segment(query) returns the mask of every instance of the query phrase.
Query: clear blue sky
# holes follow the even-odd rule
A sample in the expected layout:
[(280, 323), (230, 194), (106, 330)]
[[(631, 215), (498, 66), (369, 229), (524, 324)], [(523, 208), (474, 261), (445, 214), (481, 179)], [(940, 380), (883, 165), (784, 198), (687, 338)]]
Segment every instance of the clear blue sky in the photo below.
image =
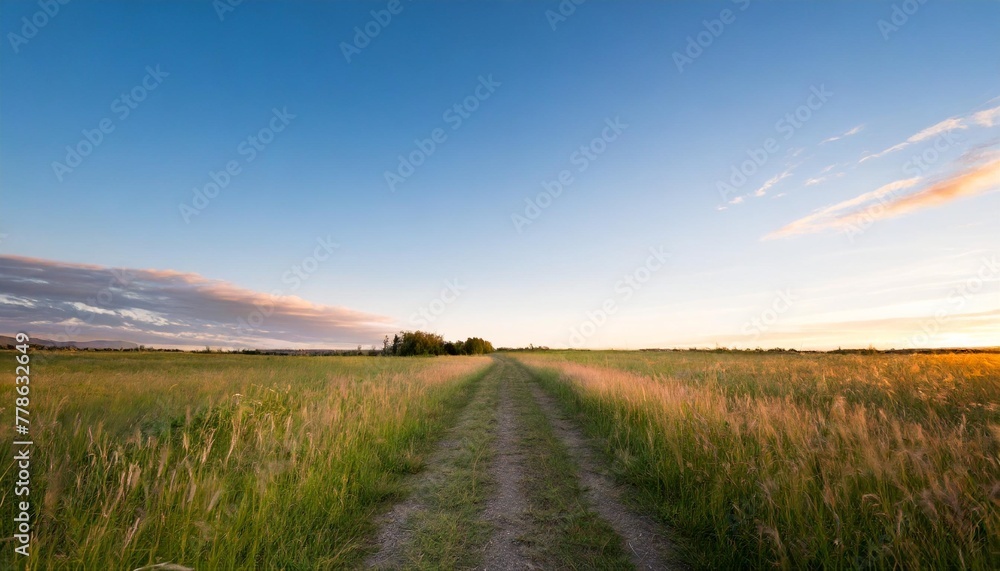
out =
[[(335, 306), (363, 312), (382, 324), (355, 337), (366, 344), (395, 329), (423, 327), (453, 338), (480, 335), (500, 345), (627, 347), (708, 345), (828, 347), (905, 345), (930, 324), (929, 345), (1000, 345), (1000, 272), (988, 263), (1000, 245), (997, 161), (1000, 95), (1000, 3), (929, 1), (891, 30), (892, 2), (585, 2), (552, 29), (557, 2), (407, 2), (348, 63), (343, 49), (387, 2), (245, 2), (220, 16), (211, 2), (69, 2), (23, 43), (13, 38), (40, 9), (38, 3), (4, 1), (0, 8), (0, 153), (0, 254), (37, 259), (35, 263), (165, 270), (194, 274), (236, 292), (281, 290), (314, 304), (309, 311)], [(66, 320), (34, 318), (22, 309), (72, 305), (72, 299), (0, 291), (5, 331), (28, 319), (46, 333)], [(187, 223), (179, 209), (232, 160), (240, 167), (228, 186)], [(446, 138), (393, 192), (384, 176), (438, 128)], [(58, 176), (52, 166), (104, 119), (114, 128), (77, 167)], [(527, 225), (511, 220), (565, 169), (574, 181)], [(340, 246), (294, 289), (283, 277), (329, 237)], [(720, 194), (718, 184), (771, 137), (776, 143), (745, 183)], [(494, 84), (461, 123), (444, 113), (491, 79)], [(670, 253), (639, 289), (618, 283), (626, 274), (642, 278), (651, 247)], [(284, 128), (250, 161), (245, 140), (272, 124)], [(121, 96), (145, 82), (156, 87), (123, 118)], [(353, 342), (354, 337), (312, 333), (295, 338), (312, 345)], [(700, 32), (706, 46), (679, 70), (677, 57)], [(170, 331), (209, 332), (213, 324), (178, 320)], [(616, 119), (627, 127), (611, 142), (593, 142)], [(954, 290), (979, 273), (983, 285), (954, 299)], [(929, 165), (915, 170), (908, 160), (937, 146)], [(580, 146), (603, 150), (581, 171)], [(113, 322), (105, 330), (80, 329), (81, 336), (114, 338)], [(791, 129), (779, 120), (796, 111), (809, 118)], [(850, 228), (858, 213), (874, 221), (859, 234)], [(295, 117), (272, 123), (275, 108)], [(907, 180), (878, 195), (861, 195)], [(169, 302), (157, 309), (171, 322)], [(727, 9), (729, 23), (712, 24)], [(455, 279), (458, 293), (441, 293)], [(10, 269), (5, 282), (25, 277)], [(599, 316), (610, 299), (613, 315)]]

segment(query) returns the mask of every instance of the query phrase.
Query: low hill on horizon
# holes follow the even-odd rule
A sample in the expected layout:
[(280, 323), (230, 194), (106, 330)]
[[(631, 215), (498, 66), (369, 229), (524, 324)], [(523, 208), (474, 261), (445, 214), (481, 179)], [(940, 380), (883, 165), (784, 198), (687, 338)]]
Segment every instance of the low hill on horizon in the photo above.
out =
[[(56, 348), (99, 349), (105, 350), (124, 349), (138, 349), (139, 345), (132, 342), (117, 340), (68, 341), (64, 342), (55, 341), (41, 338), (31, 338), (29, 345), (41, 347)], [(4, 335), (0, 335), (0, 348), (8, 348), (19, 344), (14, 336)]]

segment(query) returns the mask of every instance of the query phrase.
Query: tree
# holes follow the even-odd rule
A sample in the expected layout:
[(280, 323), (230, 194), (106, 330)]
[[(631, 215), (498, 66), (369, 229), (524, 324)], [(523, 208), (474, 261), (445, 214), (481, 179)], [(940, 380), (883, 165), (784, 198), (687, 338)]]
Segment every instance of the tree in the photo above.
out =
[(403, 356), (426, 355), (440, 355), (445, 353), (443, 338), (439, 335), (421, 331), (404, 331), (399, 334), (400, 340), (400, 348), (396, 354)]
[(464, 353), (470, 355), (480, 355), (494, 352), (494, 348), (491, 343), (481, 338), (475, 337), (469, 337), (464, 344)]
[(383, 353), (388, 355), (405, 356), (434, 355), (480, 355), (490, 353), (495, 350), (490, 342), (478, 337), (471, 337), (464, 341), (445, 342), (441, 335), (422, 331), (402, 331), (394, 335), (390, 345), (387, 335), (384, 340)]

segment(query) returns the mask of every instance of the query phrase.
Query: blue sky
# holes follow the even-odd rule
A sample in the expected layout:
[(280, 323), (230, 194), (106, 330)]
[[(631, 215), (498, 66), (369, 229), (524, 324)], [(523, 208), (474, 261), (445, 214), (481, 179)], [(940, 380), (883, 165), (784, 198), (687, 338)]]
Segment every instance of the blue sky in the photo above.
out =
[[(995, 266), (998, 242), (1000, 108), (1000, 5), (995, 2), (728, 2), (614, 3), (589, 0), (561, 19), (558, 3), (245, 2), (221, 13), (213, 2), (70, 2), (46, 19), (36, 1), (0, 4), (0, 190), (0, 255), (0, 329), (89, 338), (133, 338), (161, 344), (368, 345), (394, 330), (424, 328), (455, 339), (478, 334), (500, 345), (608, 347), (693, 346), (882, 346), (1000, 345), (1000, 271)], [(102, 301), (85, 287), (34, 287), (29, 276), (43, 266), (52, 280), (78, 280), (104, 268), (147, 270), (141, 290), (117, 289)], [(392, 190), (385, 176), (437, 131), (441, 143)], [(283, 327), (270, 318), (233, 332), (252, 300), (270, 293)], [(238, 174), (196, 214), (182, 212), (227, 164)], [(58, 166), (102, 122), (109, 132), (72, 171)], [(718, 189), (752, 155), (767, 157), (741, 184)], [(202, 306), (242, 298), (245, 305), (198, 320)], [(345, 48), (366, 25), (378, 34), (345, 58)], [(556, 196), (538, 197), (564, 170), (573, 180)], [(323, 241), (337, 244), (322, 260), (307, 261)], [(396, 9), (384, 26), (371, 13)], [(23, 19), (47, 20), (33, 35)], [(186, 286), (201, 296), (173, 297)], [(142, 102), (124, 101), (135, 87)]]

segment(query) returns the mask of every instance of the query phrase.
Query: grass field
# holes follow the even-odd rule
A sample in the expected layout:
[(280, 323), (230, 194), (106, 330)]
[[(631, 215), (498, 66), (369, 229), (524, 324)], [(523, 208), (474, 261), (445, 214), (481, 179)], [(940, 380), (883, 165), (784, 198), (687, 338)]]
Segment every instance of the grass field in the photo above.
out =
[[(455, 357), (446, 359), (338, 357), (284, 357), (151, 353), (57, 353), (32, 367), (33, 498), (37, 503), (35, 534), (27, 569), (131, 569), (163, 561), (198, 569), (272, 568), (330, 568), (357, 564), (374, 529), (373, 512), (398, 493), (401, 476), (421, 469), (423, 451), (449, 423), (468, 396), (468, 388), (490, 361), (482, 357)], [(0, 402), (8, 419), (14, 399), (12, 383), (2, 383)], [(12, 486), (0, 492), (0, 512), (12, 515)], [(5, 482), (10, 482), (12, 454), (7, 449), (1, 463)], [(0, 428), (5, 447), (14, 439), (11, 421)], [(4, 549), (0, 567), (13, 566), (11, 549)], [(2, 352), (0, 360), (14, 364), (14, 353)]]
[(586, 428), (602, 442), (618, 476), (635, 486), (637, 503), (654, 506), (659, 516), (679, 533), (687, 560), (696, 567), (869, 568), (996, 569), (1000, 561), (1000, 354), (934, 355), (739, 354), (679, 352), (560, 352), (518, 355), (519, 359), (538, 371), (544, 385), (581, 417)]
[[(1000, 563), (1000, 354), (872, 355), (566, 351), (509, 354), (495, 357), (306, 357), (173, 353), (47, 353), (32, 360), (33, 518), (32, 557), (14, 562), (9, 548), (0, 557), (0, 569), (138, 569), (165, 562), (196, 569), (465, 568), (632, 568), (768, 568), (945, 568), (996, 569)], [(12, 480), (12, 422), (0, 426), (7, 451), (0, 463), (5, 483)], [(9, 420), (14, 384), (0, 384), (0, 406)], [(13, 514), (12, 485), (0, 490), (0, 511)], [(14, 353), (0, 353), (13, 367)]]

